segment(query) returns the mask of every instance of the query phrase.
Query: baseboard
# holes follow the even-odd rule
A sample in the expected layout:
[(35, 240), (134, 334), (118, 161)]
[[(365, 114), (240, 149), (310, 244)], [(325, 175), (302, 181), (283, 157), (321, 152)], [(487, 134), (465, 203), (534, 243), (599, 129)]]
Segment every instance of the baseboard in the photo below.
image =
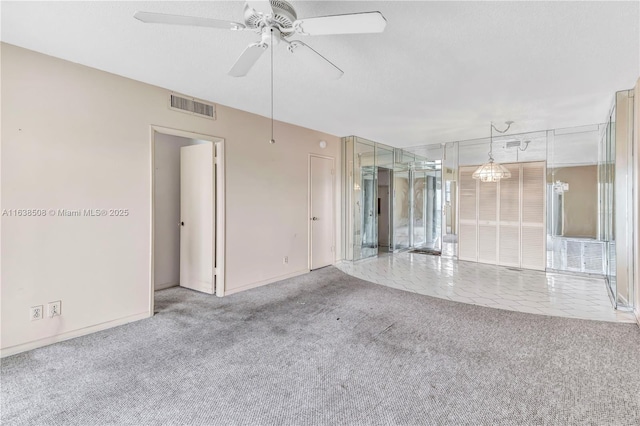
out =
[(618, 293), (619, 302), (618, 304), (625, 307), (630, 306), (629, 301), (623, 296), (619, 294)]
[(164, 290), (165, 289), (173, 287), (179, 286), (179, 283), (177, 282), (173, 283), (167, 283), (161, 284), (154, 286), (154, 291)]
[(636, 321), (639, 327), (640, 327), (640, 307), (638, 307), (634, 312), (636, 319)]
[(311, 272), (307, 269), (304, 269), (288, 274), (249, 284), (236, 288), (230, 289), (226, 288), (224, 294), (225, 296), (258, 287), (279, 281), (290, 278), (291, 278)]
[(115, 320), (67, 332), (57, 335), (37, 340), (22, 344), (0, 349), (0, 358), (6, 357), (45, 346), (78, 337), (90, 334), (107, 329), (126, 324), (132, 322), (151, 317), (148, 311)]

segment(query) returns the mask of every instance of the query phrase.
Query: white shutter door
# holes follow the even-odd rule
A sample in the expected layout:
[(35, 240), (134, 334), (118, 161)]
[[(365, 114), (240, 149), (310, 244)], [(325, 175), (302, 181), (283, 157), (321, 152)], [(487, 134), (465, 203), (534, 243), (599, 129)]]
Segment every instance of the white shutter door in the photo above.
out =
[(495, 264), (497, 260), (497, 202), (498, 184), (493, 182), (479, 182), (478, 217), (478, 261), (484, 263)]
[(476, 168), (474, 167), (461, 167), (459, 181), (460, 181), (459, 194), (459, 222), (460, 226), (459, 233), (459, 251), (458, 256), (460, 260), (477, 261), (477, 218), (476, 214), (477, 208), (477, 181), (471, 177)]
[(511, 173), (511, 178), (500, 180), (500, 205), (499, 212), (500, 216), (499, 225), (499, 254), (498, 265), (520, 267), (520, 168), (520, 164), (503, 164)]
[(522, 258), (521, 267), (529, 269), (545, 270), (545, 244), (546, 239), (545, 222), (545, 162), (522, 163), (522, 201), (521, 244)]

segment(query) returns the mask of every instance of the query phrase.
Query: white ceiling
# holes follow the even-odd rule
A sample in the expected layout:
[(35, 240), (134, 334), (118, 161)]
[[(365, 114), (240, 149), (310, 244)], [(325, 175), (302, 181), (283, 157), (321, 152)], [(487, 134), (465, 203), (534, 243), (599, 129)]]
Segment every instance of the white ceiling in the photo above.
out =
[[(489, 122), (517, 121), (512, 128), (515, 133), (604, 122), (614, 91), (631, 88), (640, 74), (640, 2), (557, 2), (291, 1), (300, 17), (380, 10), (388, 21), (384, 34), (305, 37), (304, 41), (340, 67), (346, 73), (340, 80), (322, 79), (279, 46), (275, 52), (275, 119), (342, 136), (353, 134), (398, 147), (486, 137)], [(265, 54), (246, 78), (233, 78), (225, 74), (246, 45), (259, 39), (256, 33), (144, 24), (131, 17), (136, 10), (199, 16), (242, 22), (243, 2), (15, 2), (1, 1), (1, 37), (2, 41), (215, 102), (266, 116), (270, 116), (269, 57)]]

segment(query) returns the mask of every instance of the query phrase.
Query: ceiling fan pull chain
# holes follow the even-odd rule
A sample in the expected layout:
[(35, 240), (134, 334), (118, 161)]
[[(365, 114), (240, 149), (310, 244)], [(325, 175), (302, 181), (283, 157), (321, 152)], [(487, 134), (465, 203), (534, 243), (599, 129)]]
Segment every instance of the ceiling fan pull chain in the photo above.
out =
[(274, 67), (273, 60), (273, 29), (270, 29), (271, 41), (270, 49), (271, 57), (271, 135), (270, 144), (275, 144), (274, 133), (274, 112), (273, 114), (274, 106), (274, 94), (273, 85), (274, 87), (273, 78)]

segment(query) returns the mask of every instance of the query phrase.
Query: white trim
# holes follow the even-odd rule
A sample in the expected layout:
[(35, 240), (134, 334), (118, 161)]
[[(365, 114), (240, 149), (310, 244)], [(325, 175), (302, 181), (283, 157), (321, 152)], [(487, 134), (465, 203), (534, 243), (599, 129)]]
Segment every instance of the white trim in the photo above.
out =
[(219, 273), (215, 275), (216, 286), (221, 286), (220, 296), (224, 295), (225, 281), (225, 218), (225, 172), (224, 139), (216, 136), (204, 134), (154, 125), (150, 125), (150, 177), (151, 181), (150, 188), (151, 195), (150, 214), (150, 252), (149, 311), (152, 315), (154, 311), (154, 261), (155, 221), (155, 134), (158, 133), (190, 139), (201, 140), (212, 142), (216, 150), (216, 158), (215, 162), (216, 168), (216, 238), (215, 263)]
[(87, 327), (40, 339), (10, 347), (5, 348), (0, 351), (0, 357), (2, 358), (41, 347), (75, 338), (118, 326), (137, 321), (143, 319), (153, 317), (153, 311), (137, 314)]
[(179, 282), (171, 282), (169, 283), (165, 283), (160, 285), (159, 287), (155, 288), (155, 291), (158, 291), (174, 287), (179, 286)]
[(265, 285), (280, 281), (286, 279), (306, 274), (311, 271), (307, 269), (304, 269), (291, 273), (279, 276), (265, 280), (251, 283), (242, 286), (237, 288), (231, 289), (227, 289), (225, 293), (226, 296), (233, 294)]
[(216, 286), (216, 295), (219, 297), (225, 296), (226, 284), (225, 263), (226, 243), (226, 194), (225, 189), (226, 187), (225, 140), (220, 140), (214, 144), (216, 151), (216, 209), (216, 260), (215, 264), (216, 274), (215, 278)]

